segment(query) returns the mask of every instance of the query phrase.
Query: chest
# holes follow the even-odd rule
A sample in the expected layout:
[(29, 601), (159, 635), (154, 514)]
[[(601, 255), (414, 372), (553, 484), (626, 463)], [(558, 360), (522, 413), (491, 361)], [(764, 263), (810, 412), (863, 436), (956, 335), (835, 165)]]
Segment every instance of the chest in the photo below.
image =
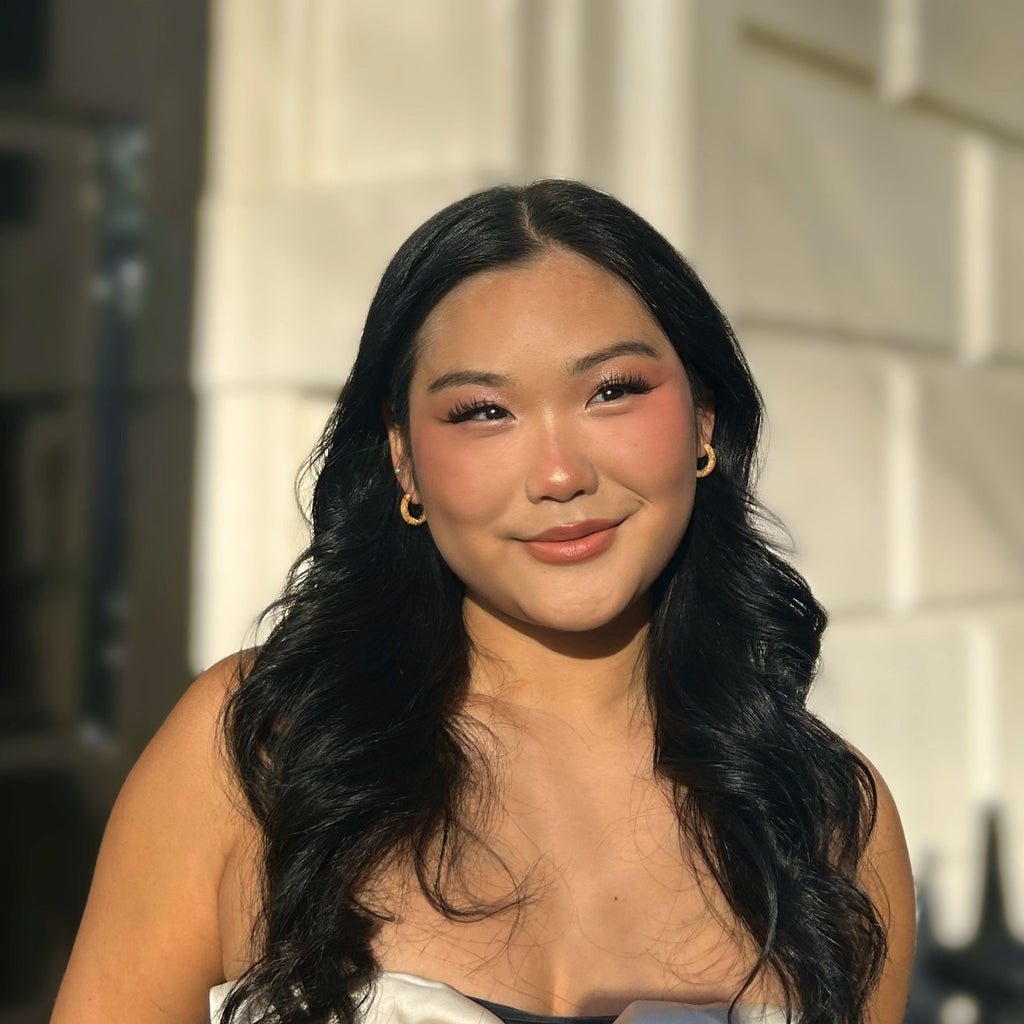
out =
[[(504, 779), (499, 802), (473, 821), (454, 858), (443, 863), (440, 892), (460, 914), (445, 915), (424, 895), (409, 860), (397, 859), (379, 872), (365, 893), (370, 902), (391, 916), (376, 929), (371, 945), (380, 969), (439, 980), (466, 994), (544, 1014), (616, 1014), (633, 999), (669, 999), (690, 1003), (729, 1002), (743, 984), (756, 955), (715, 883), (682, 843), (670, 795), (660, 786), (628, 772), (587, 772), (584, 767), (575, 778), (571, 770), (543, 783), (526, 771)], [(236, 977), (251, 960), (250, 935), (255, 913), (258, 843), (253, 835), (241, 838), (225, 870), (220, 896), (225, 977)], [(782, 996), (770, 979), (761, 979), (744, 998), (776, 1002)]]
[[(755, 956), (715, 883), (680, 843), (677, 820), (669, 798), (661, 789), (634, 781), (612, 794), (589, 792), (586, 786), (550, 787), (532, 795), (510, 793), (503, 812), (478, 841), (468, 841), (461, 850), (457, 869), (446, 876), (445, 896), (457, 906), (490, 908), (493, 912), (451, 919), (433, 907), (409, 872), (396, 868), (379, 889), (395, 917), (378, 928), (373, 945), (381, 968), (440, 980), (463, 992), (540, 1014), (615, 1014), (632, 1000), (646, 998), (694, 1002), (729, 1002), (743, 983)], [(767, 1002), (772, 986), (762, 985)]]

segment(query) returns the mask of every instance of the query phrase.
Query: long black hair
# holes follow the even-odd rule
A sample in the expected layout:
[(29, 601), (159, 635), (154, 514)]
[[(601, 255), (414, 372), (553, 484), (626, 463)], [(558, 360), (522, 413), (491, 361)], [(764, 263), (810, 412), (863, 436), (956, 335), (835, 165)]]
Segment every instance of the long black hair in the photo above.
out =
[(885, 929), (856, 877), (875, 820), (876, 792), (867, 766), (805, 707), (827, 617), (801, 577), (765, 538), (750, 484), (763, 412), (760, 397), (728, 322), (691, 268), (654, 228), (618, 200), (578, 182), (549, 180), (483, 190), (448, 206), (416, 230), (390, 261), (372, 301), (353, 368), (313, 456), (312, 538), (271, 610), (273, 626), (225, 708), (227, 747), (262, 837), (262, 904), (255, 935), (259, 954), (229, 998), (225, 1019), (234, 1020), (242, 1004), (269, 1007), (280, 1022), (354, 1020), (376, 967), (369, 943), (375, 925), (388, 912), (365, 896), (375, 871), (397, 854), (409, 857), (428, 900), (449, 917), (494, 911), (452, 901), (445, 884), (468, 831), (464, 799), (482, 770), (458, 716), (469, 678), (471, 645), (462, 620), (463, 585), (440, 556), (427, 529), (410, 529), (402, 522), (383, 414), (387, 403), (398, 428), (407, 427), (409, 385), (417, 354), (417, 333), (431, 309), (454, 286), (479, 271), (523, 262), (553, 248), (576, 252), (628, 282), (649, 308), (683, 361), (697, 404), (714, 410), (715, 471), (700, 482), (686, 533), (652, 589), (652, 616), (642, 657), (655, 740), (654, 770), (672, 784), (681, 837), (696, 849), (759, 955), (746, 984), (762, 970), (773, 972), (806, 1024), (861, 1021), (885, 956)]

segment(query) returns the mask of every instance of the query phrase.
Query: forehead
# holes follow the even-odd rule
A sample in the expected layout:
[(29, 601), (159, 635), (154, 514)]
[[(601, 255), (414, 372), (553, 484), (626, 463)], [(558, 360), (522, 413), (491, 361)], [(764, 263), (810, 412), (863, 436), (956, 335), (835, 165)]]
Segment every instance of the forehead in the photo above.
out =
[(437, 304), (425, 320), (418, 336), (417, 371), (433, 370), (453, 362), (490, 360), (503, 361), (520, 357), (564, 361), (567, 356), (582, 354), (603, 344), (626, 339), (647, 340), (664, 352), (674, 351), (650, 310), (627, 282), (582, 256), (562, 250), (552, 250), (524, 263), (481, 272), (462, 281)]

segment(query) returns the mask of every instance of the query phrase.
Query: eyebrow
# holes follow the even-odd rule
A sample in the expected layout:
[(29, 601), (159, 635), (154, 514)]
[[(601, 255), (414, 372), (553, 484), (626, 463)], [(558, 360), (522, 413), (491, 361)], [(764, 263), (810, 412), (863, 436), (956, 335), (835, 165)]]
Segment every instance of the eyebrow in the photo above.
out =
[(571, 375), (579, 375), (599, 364), (621, 355), (642, 355), (657, 359), (661, 358), (660, 354), (656, 348), (649, 343), (638, 340), (629, 339), (620, 341), (578, 358), (571, 363), (569, 370)]
[[(577, 376), (608, 360), (624, 355), (640, 355), (660, 359), (661, 355), (651, 343), (638, 340), (628, 339), (613, 343), (595, 351), (579, 357), (570, 362), (567, 369), (570, 376)], [(513, 388), (516, 383), (515, 378), (504, 374), (466, 369), (447, 371), (428, 383), (427, 392), (432, 393), (448, 388), (469, 384), (498, 388)]]

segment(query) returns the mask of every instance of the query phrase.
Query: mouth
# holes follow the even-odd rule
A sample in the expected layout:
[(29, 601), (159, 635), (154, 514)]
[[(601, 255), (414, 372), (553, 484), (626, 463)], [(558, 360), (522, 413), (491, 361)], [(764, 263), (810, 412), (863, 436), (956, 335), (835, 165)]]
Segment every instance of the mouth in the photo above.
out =
[(622, 519), (587, 519), (550, 528), (526, 540), (530, 542), (541, 541), (539, 542), (567, 541), (579, 539), (596, 532), (600, 532), (619, 525)]
[(551, 564), (560, 564), (581, 561), (603, 553), (615, 542), (618, 526), (625, 520), (591, 519), (554, 527), (522, 542), (525, 548), (538, 560)]

